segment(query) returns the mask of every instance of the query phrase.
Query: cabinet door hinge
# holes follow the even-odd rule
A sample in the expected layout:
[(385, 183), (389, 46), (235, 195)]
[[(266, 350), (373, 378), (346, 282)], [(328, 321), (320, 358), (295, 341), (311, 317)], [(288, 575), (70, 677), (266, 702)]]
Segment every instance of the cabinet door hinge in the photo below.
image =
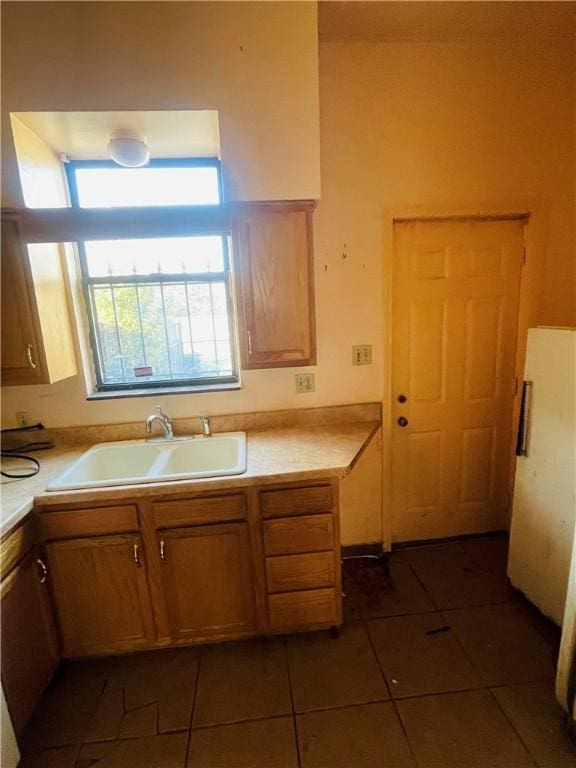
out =
[(526, 263), (527, 257), (527, 251), (526, 246), (523, 246), (522, 255), (521, 264), (523, 267)]

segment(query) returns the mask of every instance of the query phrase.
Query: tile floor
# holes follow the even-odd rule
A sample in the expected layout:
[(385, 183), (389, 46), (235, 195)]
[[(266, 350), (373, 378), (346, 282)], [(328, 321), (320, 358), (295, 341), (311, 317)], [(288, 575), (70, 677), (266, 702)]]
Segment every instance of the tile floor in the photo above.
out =
[(498, 537), (486, 538), (400, 550), (389, 557), (389, 573), (373, 561), (349, 561), (345, 567), (345, 625), (338, 641), (322, 633), (140, 654), (129, 657), (69, 663), (47, 692), (27, 732), (22, 768), (420, 768), (567, 768), (576, 766), (576, 750), (562, 731), (562, 715), (553, 695), (554, 663), (559, 634), (508, 584), (505, 574), (506, 539)]

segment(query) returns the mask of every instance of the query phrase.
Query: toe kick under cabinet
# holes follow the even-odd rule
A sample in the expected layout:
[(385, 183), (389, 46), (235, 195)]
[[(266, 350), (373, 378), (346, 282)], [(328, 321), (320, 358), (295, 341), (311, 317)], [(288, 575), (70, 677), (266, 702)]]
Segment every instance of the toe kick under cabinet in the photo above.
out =
[(338, 626), (342, 623), (338, 502), (338, 481), (324, 479), (317, 482), (222, 489), (187, 495), (141, 496), (118, 503), (37, 507), (41, 546), (63, 657), (76, 657)]

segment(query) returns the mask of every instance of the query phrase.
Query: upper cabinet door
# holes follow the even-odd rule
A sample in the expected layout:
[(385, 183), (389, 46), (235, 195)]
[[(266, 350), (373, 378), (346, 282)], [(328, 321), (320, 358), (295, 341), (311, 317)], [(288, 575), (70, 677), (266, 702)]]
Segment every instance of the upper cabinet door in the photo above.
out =
[(16, 216), (2, 214), (1, 260), (1, 297), (2, 385), (20, 385), (50, 383), (75, 375), (77, 370), (71, 321), (68, 306), (60, 246), (56, 243), (33, 244), (27, 248), (22, 241)]
[(37, 312), (29, 260), (20, 238), (17, 220), (3, 217), (1, 243), (1, 304), (2, 312), (1, 333), (2, 355), (2, 381), (4, 385), (44, 383), (47, 379), (46, 363), (42, 351), (40, 323)]
[(316, 363), (313, 260), (312, 204), (287, 204), (284, 209), (271, 211), (263, 209), (257, 213), (242, 215), (237, 223), (236, 238), (236, 269), (241, 369), (247, 369), (313, 365)]

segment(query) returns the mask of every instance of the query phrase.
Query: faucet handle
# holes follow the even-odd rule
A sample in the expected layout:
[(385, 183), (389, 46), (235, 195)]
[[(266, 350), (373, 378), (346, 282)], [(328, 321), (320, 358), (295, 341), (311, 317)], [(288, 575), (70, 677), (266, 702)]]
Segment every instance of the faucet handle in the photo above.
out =
[(202, 431), (204, 437), (212, 437), (212, 433), (211, 428), (210, 421), (208, 416), (201, 416), (200, 419), (201, 419)]

